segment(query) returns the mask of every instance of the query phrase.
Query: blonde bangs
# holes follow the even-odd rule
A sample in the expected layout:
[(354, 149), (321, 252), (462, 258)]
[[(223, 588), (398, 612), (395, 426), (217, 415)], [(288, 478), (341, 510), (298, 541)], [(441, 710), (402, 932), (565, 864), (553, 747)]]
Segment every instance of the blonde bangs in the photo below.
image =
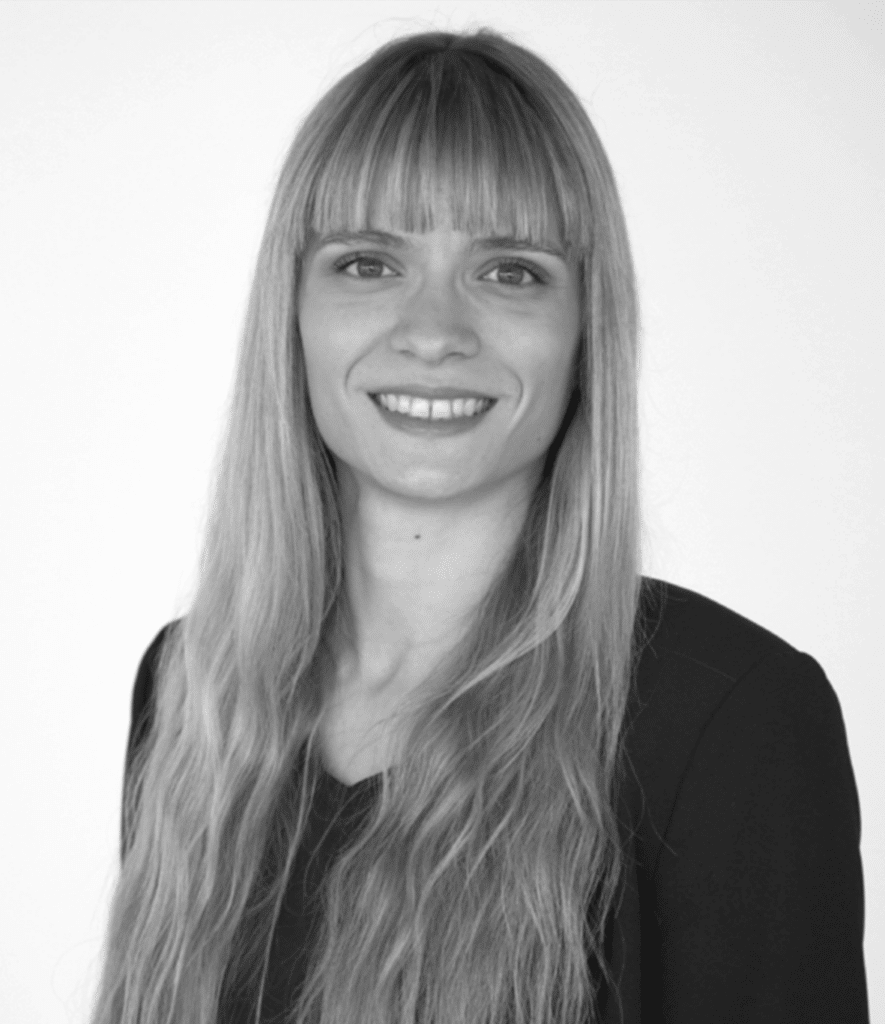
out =
[(582, 178), (576, 154), (560, 151), (556, 136), (545, 129), (544, 111), (536, 110), (510, 77), (478, 62), (461, 60), (456, 51), (439, 51), (432, 59), (403, 68), (390, 65), (341, 114), (341, 128), (328, 134), (334, 140), (318, 174), (309, 200), (308, 219), (315, 236), (338, 231), (387, 230), (417, 233), (446, 228), (479, 236), (511, 236), (536, 244), (557, 246), (567, 252), (586, 248), (590, 229), (587, 205), (574, 203), (574, 182)]

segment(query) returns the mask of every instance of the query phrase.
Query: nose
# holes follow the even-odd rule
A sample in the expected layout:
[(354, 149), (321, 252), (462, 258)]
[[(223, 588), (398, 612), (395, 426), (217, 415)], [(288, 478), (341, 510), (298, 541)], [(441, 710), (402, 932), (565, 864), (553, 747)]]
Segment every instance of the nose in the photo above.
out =
[(479, 352), (480, 340), (464, 302), (452, 285), (442, 284), (438, 281), (428, 282), (404, 304), (401, 315), (391, 339), (392, 348), (398, 353), (412, 355), (432, 364), (438, 363), (451, 356), (468, 357)]

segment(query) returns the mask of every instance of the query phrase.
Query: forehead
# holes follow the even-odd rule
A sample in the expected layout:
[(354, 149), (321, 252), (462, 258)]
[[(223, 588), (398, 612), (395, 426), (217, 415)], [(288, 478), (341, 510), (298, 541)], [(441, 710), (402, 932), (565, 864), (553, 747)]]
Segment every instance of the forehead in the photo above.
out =
[(400, 151), (361, 154), (360, 160), (352, 151), (342, 153), (338, 160), (328, 162), (314, 183), (306, 227), (305, 248), (317, 248), (333, 238), (345, 241), (373, 241), (404, 249), (413, 238), (434, 231), (451, 231), (469, 236), (477, 250), (496, 248), (532, 248), (568, 260), (580, 236), (565, 225), (577, 226), (547, 177), (533, 167), (502, 166), (501, 153), (475, 155), (471, 161), (465, 158), (428, 162), (427, 158), (406, 159)]

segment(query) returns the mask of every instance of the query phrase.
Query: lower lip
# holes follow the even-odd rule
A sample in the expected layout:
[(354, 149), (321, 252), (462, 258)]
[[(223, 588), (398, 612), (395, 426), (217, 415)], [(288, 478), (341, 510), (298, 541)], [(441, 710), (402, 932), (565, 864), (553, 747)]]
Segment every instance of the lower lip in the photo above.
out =
[(369, 396), (372, 403), (388, 424), (407, 433), (441, 436), (463, 433), (474, 429), (488, 414), (494, 408), (496, 401), (484, 411), (468, 417), (459, 417), (435, 419), (414, 417), (391, 411), (383, 406), (375, 399)]

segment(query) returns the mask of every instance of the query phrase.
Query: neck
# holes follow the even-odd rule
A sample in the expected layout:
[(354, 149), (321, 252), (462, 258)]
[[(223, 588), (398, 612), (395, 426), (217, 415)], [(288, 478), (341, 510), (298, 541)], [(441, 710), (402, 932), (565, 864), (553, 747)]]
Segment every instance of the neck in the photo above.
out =
[(426, 669), (455, 644), (469, 625), (470, 617), (513, 548), (525, 518), (531, 495), (524, 478), (463, 499), (437, 502), (409, 500), (358, 480), (346, 469), (340, 473), (344, 540), (346, 605), (343, 631), (337, 656), (342, 683), (367, 693), (407, 682), (418, 670)]

